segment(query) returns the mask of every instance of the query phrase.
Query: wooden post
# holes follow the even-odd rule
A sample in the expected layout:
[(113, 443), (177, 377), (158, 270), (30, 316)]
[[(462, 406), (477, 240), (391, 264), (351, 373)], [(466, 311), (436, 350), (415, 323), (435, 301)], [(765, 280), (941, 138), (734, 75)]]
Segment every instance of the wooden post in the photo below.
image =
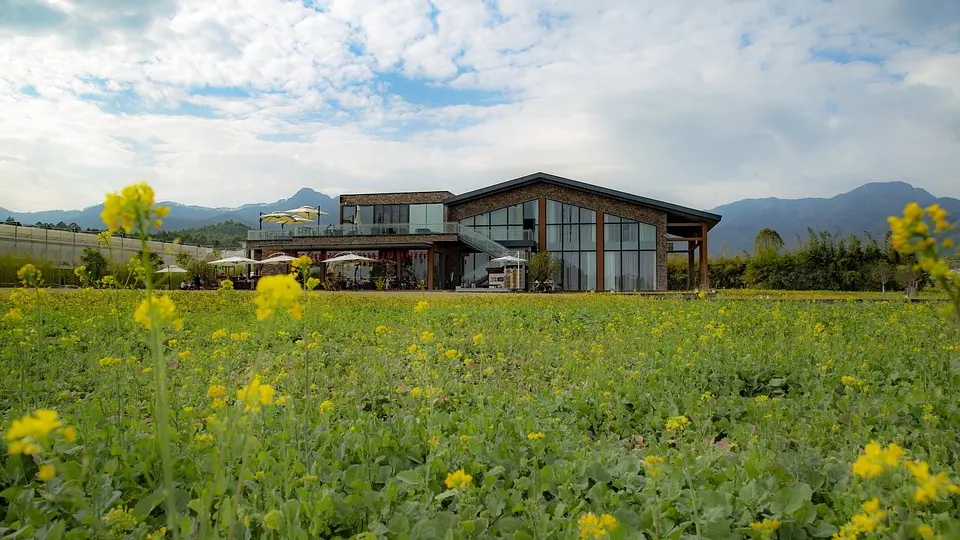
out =
[(434, 290), (434, 264), (435, 250), (434, 246), (430, 246), (428, 250), (427, 258), (428, 268), (427, 278), (427, 282), (426, 286), (427, 290)]
[(701, 226), (700, 257), (700, 290), (705, 292), (709, 287), (708, 258), (708, 241), (707, 243), (708, 227), (704, 222)]
[(695, 251), (697, 246), (697, 242), (688, 242), (688, 264), (686, 286), (686, 290), (693, 290), (693, 274), (695, 266)]
[(604, 213), (600, 211), (596, 211), (597, 234), (596, 235), (596, 288), (597, 292), (603, 291), (605, 287), (604, 276), (605, 271), (604, 266)]

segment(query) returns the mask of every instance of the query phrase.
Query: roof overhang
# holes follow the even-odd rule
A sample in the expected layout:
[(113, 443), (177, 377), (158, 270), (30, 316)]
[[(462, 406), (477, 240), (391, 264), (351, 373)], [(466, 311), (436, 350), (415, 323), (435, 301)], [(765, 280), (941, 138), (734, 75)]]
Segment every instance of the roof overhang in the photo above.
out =
[(721, 221), (721, 215), (669, 203), (582, 182), (541, 172), (503, 182), (448, 198), (443, 203), (448, 206), (453, 206), (499, 193), (538, 183), (545, 183), (582, 191), (589, 193), (661, 210), (667, 214), (668, 226), (671, 222), (680, 223), (706, 223), (709, 229)]

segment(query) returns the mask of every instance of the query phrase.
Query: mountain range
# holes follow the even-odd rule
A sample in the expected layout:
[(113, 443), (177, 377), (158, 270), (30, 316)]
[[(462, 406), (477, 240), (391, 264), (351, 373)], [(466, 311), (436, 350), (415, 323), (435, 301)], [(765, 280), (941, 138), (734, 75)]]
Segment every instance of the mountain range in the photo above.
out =
[[(329, 215), (322, 218), (322, 223), (331, 223), (339, 218), (338, 200), (309, 188), (302, 188), (291, 197), (273, 202), (248, 204), (235, 208), (215, 208), (181, 204), (176, 202), (166, 201), (158, 203), (171, 208), (170, 214), (164, 219), (163, 230), (176, 230), (201, 227), (227, 221), (243, 223), (255, 228), (259, 226), (259, 214), (289, 210), (303, 206), (319, 207)], [(100, 215), (104, 205), (100, 204), (80, 210), (57, 210), (33, 212), (14, 212), (0, 207), (0, 220), (10, 217), (24, 225), (33, 225), (37, 223), (56, 223), (76, 224), (82, 229), (101, 229), (103, 225)], [(279, 228), (279, 225), (264, 223), (263, 228)]]
[[(763, 227), (777, 230), (789, 247), (807, 239), (807, 229), (824, 230), (842, 235), (869, 233), (881, 241), (888, 228), (886, 218), (891, 215), (901, 215), (905, 204), (915, 201), (924, 207), (937, 202), (953, 216), (960, 216), (960, 199), (945, 197), (939, 198), (922, 189), (903, 182), (877, 182), (863, 185), (849, 192), (826, 198), (781, 199), (777, 198), (746, 199), (720, 206), (709, 211), (722, 215), (722, 221), (710, 232), (710, 253), (714, 255), (752, 250), (755, 236)], [(201, 227), (227, 221), (234, 221), (258, 228), (258, 214), (292, 209), (303, 205), (318, 206), (330, 215), (323, 217), (322, 223), (335, 223), (339, 215), (338, 200), (308, 188), (302, 188), (289, 198), (269, 203), (248, 204), (237, 208), (213, 208), (168, 202), (161, 203), (171, 207), (170, 215), (164, 220), (164, 229), (168, 231)], [(79, 210), (68, 211), (60, 210), (20, 213), (0, 208), (0, 220), (9, 216), (25, 225), (33, 225), (39, 222), (75, 224), (82, 228), (102, 228), (100, 215), (102, 204)], [(276, 228), (278, 225), (264, 224), (264, 228)]]
[(936, 196), (902, 181), (868, 183), (848, 192), (828, 198), (783, 199), (775, 198), (747, 199), (720, 206), (710, 211), (722, 215), (722, 221), (709, 233), (709, 248), (712, 256), (723, 253), (736, 254), (744, 250), (752, 251), (756, 235), (762, 228), (771, 228), (779, 233), (787, 247), (796, 247), (808, 238), (808, 228), (844, 235), (855, 234), (863, 239), (867, 232), (881, 242), (889, 228), (887, 216), (902, 215), (906, 203), (915, 202), (925, 207), (938, 202), (950, 215), (953, 221), (960, 215), (960, 199)]

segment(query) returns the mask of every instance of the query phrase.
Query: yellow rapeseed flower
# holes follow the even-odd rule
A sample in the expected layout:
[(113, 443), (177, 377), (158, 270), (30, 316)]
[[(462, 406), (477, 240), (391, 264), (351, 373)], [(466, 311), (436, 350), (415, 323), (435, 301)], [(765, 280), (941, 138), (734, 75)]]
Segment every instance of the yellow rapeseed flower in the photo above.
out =
[(334, 407), (333, 402), (329, 400), (325, 400), (320, 404), (319, 408), (321, 413), (325, 414), (331, 411)]
[(5, 326), (10, 327), (16, 326), (23, 323), (24, 319), (23, 313), (20, 309), (16, 308), (10, 308), (4, 315), (2, 318), (2, 322)]
[(303, 314), (303, 305), (297, 300), (302, 295), (302, 290), (294, 275), (274, 275), (261, 278), (257, 285), (257, 295), (255, 299), (257, 319), (262, 320), (267, 319), (277, 310), (282, 308), (287, 310), (294, 318), (299, 320)]
[(903, 452), (902, 448), (894, 443), (889, 445), (884, 450), (879, 443), (872, 441), (866, 445), (863, 453), (852, 466), (852, 472), (858, 476), (869, 479), (876, 477), (888, 468), (896, 467)]
[(470, 485), (473, 477), (465, 473), (463, 469), (448, 474), (445, 480), (445, 484), (448, 489), (463, 489)]
[(175, 320), (175, 305), (168, 295), (158, 296), (155, 295), (151, 297), (145, 297), (137, 308), (134, 313), (134, 319), (148, 330), (152, 329), (153, 320), (161, 324), (168, 321), (173, 321), (175, 328), (182, 326), (182, 320)]
[(33, 455), (41, 452), (41, 446), (55, 430), (62, 428), (63, 424), (58, 418), (56, 410), (40, 409), (34, 412), (14, 421), (5, 436), (8, 447), (8, 453), (12, 455)]
[(919, 537), (923, 540), (936, 540), (942, 537), (936, 534), (931, 526), (927, 524), (921, 524), (917, 529), (917, 533)]
[(37, 269), (33, 264), (24, 264), (17, 272), (17, 276), (24, 287), (39, 287), (42, 283), (42, 275), (39, 269)]
[(414, 312), (419, 313), (421, 313), (425, 311), (429, 308), (429, 304), (428, 302), (424, 300), (420, 300), (415, 306), (414, 308)]
[(684, 430), (686, 426), (690, 424), (690, 420), (684, 415), (671, 417), (666, 424), (666, 429), (669, 431), (680, 431)]
[(249, 385), (244, 386), (237, 391), (237, 399), (245, 405), (245, 412), (251, 412), (256, 413), (260, 412), (262, 405), (271, 405), (273, 402), (275, 391), (271, 385), (262, 385), (260, 375), (256, 374)]
[(751, 523), (750, 528), (760, 534), (764, 538), (768, 538), (772, 536), (775, 531), (779, 528), (780, 524), (779, 520), (774, 519), (764, 518), (763, 521)]
[(292, 268), (296, 271), (296, 273), (304, 274), (308, 273), (312, 264), (312, 259), (306, 255), (302, 255), (294, 260), (291, 264)]
[(229, 335), (228, 334), (226, 330), (221, 328), (215, 331), (211, 334), (211, 338), (212, 340), (217, 341), (225, 338)]
[(542, 432), (530, 432), (532, 433), (528, 433), (527, 438), (532, 441), (536, 440), (540, 440), (545, 438), (545, 434)]
[(146, 182), (141, 182), (123, 188), (119, 193), (107, 193), (101, 217), (109, 232), (113, 233), (121, 229), (128, 233), (132, 232), (135, 228), (144, 234), (148, 233), (151, 227), (157, 230), (162, 224), (162, 219), (169, 214), (170, 208), (163, 206), (155, 206), (153, 189)]
[(915, 501), (921, 504), (925, 504), (938, 501), (943, 496), (947, 494), (956, 494), (960, 493), (960, 487), (951, 482), (946, 472), (941, 472), (934, 475), (930, 474), (929, 465), (925, 461), (905, 462), (905, 467), (911, 472), (918, 486), (915, 492)]
[(617, 526), (617, 522), (616, 518), (609, 514), (603, 514), (599, 516), (591, 512), (581, 516), (578, 520), (578, 526), (581, 539), (605, 538), (609, 533), (614, 531)]
[(38, 479), (46, 483), (56, 477), (56, 471), (55, 467), (51, 464), (44, 464), (39, 467), (37, 475)]
[(419, 387), (415, 387), (410, 390), (410, 395), (415, 398), (419, 397), (422, 393), (422, 389)]

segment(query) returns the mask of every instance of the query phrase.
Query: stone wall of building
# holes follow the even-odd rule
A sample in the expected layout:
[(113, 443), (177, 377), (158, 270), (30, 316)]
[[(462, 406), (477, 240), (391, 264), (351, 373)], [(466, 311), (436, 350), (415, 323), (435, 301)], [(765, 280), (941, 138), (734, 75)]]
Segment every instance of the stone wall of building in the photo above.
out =
[(390, 193), (358, 194), (349, 194), (340, 196), (341, 205), (349, 206), (366, 205), (407, 204), (436, 204), (441, 203), (448, 198), (453, 197), (452, 193), (445, 191), (430, 191), (428, 192)]
[[(665, 212), (652, 208), (550, 183), (538, 183), (449, 206), (447, 212), (449, 221), (456, 221), (480, 214), (532, 200), (543, 198), (595, 210), (602, 213), (616, 215), (656, 226), (657, 230), (657, 285), (659, 290), (667, 290), (667, 242), (665, 238), (667, 219)], [(541, 216), (541, 226), (544, 226), (544, 216)]]
[(308, 249), (342, 249), (346, 250), (352, 247), (361, 247), (373, 249), (380, 247), (389, 248), (395, 246), (424, 245), (439, 242), (457, 242), (457, 234), (422, 234), (420, 235), (389, 235), (367, 236), (334, 236), (312, 237), (297, 237), (284, 241), (246, 241), (246, 249), (251, 250), (276, 251)]

